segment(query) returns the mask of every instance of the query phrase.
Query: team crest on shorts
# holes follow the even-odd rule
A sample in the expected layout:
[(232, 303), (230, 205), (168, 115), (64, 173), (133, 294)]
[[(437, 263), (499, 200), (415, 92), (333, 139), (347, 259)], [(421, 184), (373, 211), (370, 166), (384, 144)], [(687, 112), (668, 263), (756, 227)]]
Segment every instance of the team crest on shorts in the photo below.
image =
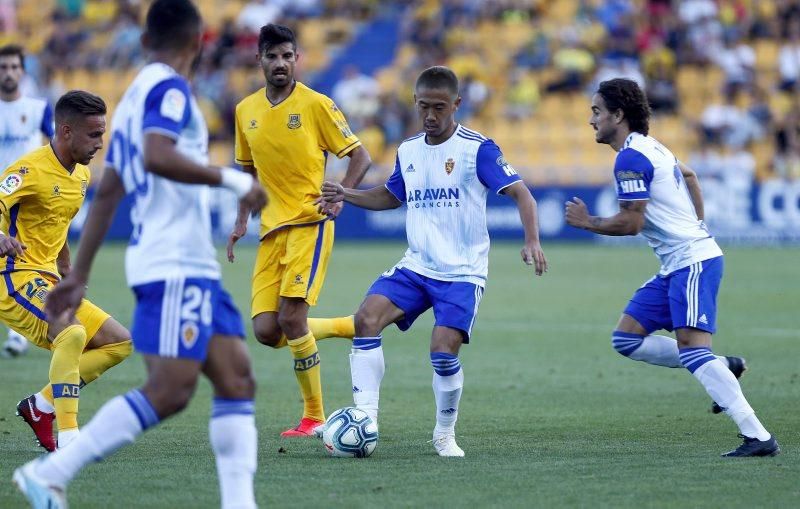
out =
[(445, 170), (448, 175), (450, 175), (453, 171), (455, 166), (455, 162), (452, 158), (448, 158), (446, 162), (445, 163)]
[(181, 327), (180, 335), (181, 341), (186, 349), (191, 349), (197, 341), (199, 335), (199, 331), (198, 327), (195, 323), (191, 321), (186, 321)]
[(299, 114), (289, 114), (289, 118), (288, 120), (287, 127), (290, 129), (296, 129), (300, 127), (301, 127), (302, 123), (301, 122), (301, 115)]

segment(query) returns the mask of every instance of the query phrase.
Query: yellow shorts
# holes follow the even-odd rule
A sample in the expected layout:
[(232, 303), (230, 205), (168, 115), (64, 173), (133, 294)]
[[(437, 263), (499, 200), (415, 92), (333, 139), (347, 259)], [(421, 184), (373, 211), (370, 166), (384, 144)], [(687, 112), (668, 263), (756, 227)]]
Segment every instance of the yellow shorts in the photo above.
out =
[(292, 226), (269, 233), (260, 243), (253, 274), (251, 318), (263, 312), (278, 312), (280, 297), (302, 298), (311, 306), (315, 305), (324, 281), (334, 239), (334, 221), (326, 221), (308, 226)]
[[(27, 270), (1, 274), (4, 283), (0, 283), (0, 320), (10, 328), (24, 336), (30, 341), (41, 348), (50, 350), (51, 344), (47, 338), (48, 325), (44, 311), (44, 303), (47, 295), (58, 280), (52, 275)], [(85, 327), (87, 335), (87, 345), (110, 315), (84, 298), (76, 313), (77, 320)]]

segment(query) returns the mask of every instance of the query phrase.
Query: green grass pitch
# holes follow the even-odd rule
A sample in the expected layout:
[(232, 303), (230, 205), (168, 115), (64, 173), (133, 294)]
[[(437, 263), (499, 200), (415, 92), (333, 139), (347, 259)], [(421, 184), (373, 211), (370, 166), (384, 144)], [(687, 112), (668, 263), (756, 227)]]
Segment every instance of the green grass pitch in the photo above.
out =
[[(722, 460), (718, 454), (739, 445), (735, 427), (726, 416), (710, 414), (710, 399), (686, 370), (655, 367), (621, 358), (610, 346), (610, 333), (631, 293), (657, 270), (657, 261), (646, 247), (602, 247), (586, 245), (545, 245), (551, 271), (541, 279), (520, 263), (517, 244), (496, 243), (492, 250), (489, 283), (470, 345), (461, 350), (466, 379), (456, 435), (467, 456), (463, 459), (439, 459), (428, 442), (435, 421), (428, 348), (432, 316), (423, 316), (408, 334), (387, 328), (384, 341), (387, 369), (382, 390), (380, 440), (374, 456), (364, 460), (329, 459), (317, 439), (283, 440), (277, 435), (300, 418), (301, 405), (288, 350), (272, 351), (248, 338), (258, 382), (259, 465), (256, 482), (260, 507), (800, 507), (800, 334), (797, 248), (728, 248), (714, 352), (746, 356), (750, 367), (741, 384), (757, 414), (780, 441), (784, 453), (773, 459)], [(69, 488), (68, 497), (75, 508), (211, 508), (220, 506), (215, 468), (207, 437), (210, 387), (203, 381), (189, 409), (100, 464), (87, 467)], [(47, 375), (48, 353), (36, 349), (23, 359), (0, 362), (0, 507), (22, 507), (23, 499), (10, 484), (12, 469), (40, 454), (26, 425), (13, 414), (16, 401), (40, 388)], [(321, 301), (313, 316), (351, 314), (374, 278), (398, 260), (405, 248), (400, 244), (339, 244), (335, 249)], [(124, 283), (122, 246), (103, 249), (91, 282), (90, 297), (123, 323), (130, 323), (133, 300)], [(351, 403), (347, 340), (331, 339), (320, 343), (327, 413)], [(144, 381), (143, 360), (137, 354), (83, 391), (80, 420), (84, 424), (105, 400)], [(236, 265), (225, 264), (225, 284), (247, 314), (253, 247), (241, 247)]]

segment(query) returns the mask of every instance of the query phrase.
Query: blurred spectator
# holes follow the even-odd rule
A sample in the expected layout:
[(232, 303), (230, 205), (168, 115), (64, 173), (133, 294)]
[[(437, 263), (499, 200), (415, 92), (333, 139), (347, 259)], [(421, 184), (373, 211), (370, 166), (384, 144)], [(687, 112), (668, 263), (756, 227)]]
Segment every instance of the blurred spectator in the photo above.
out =
[(17, 30), (17, 24), (15, 0), (0, 0), (0, 32), (7, 34), (14, 34)]
[(348, 65), (343, 72), (343, 76), (333, 88), (331, 97), (338, 106), (346, 114), (352, 129), (356, 132), (362, 129), (368, 117), (372, 116), (378, 111), (380, 88), (378, 82), (373, 78), (360, 72), (356, 65)]
[(282, 9), (274, 2), (267, 0), (251, 0), (241, 10), (236, 20), (237, 26), (251, 33), (259, 33), (261, 26), (278, 21), (282, 14)]
[(796, 93), (791, 96), (791, 104), (783, 116), (777, 123), (775, 131), (775, 143), (776, 149), (774, 161), (774, 167), (777, 175), (783, 178), (800, 178), (800, 95)]
[(476, 78), (472, 74), (468, 74), (461, 79), (460, 88), (460, 92), (462, 100), (458, 110), (457, 117), (458, 121), (465, 121), (481, 113), (489, 98), (489, 90), (485, 83)]
[(646, 81), (640, 69), (637, 61), (629, 59), (604, 59), (601, 63), (589, 87), (588, 93), (594, 93), (597, 89), (602, 81), (604, 81), (615, 78), (626, 78), (637, 82), (641, 88), (649, 93)]
[(391, 144), (397, 144), (408, 136), (407, 127), (413, 123), (411, 108), (403, 105), (395, 94), (386, 94), (380, 97), (380, 115), (378, 115), (378, 121), (383, 132), (386, 143)]
[(760, 126), (755, 119), (735, 105), (733, 95), (726, 95), (723, 104), (711, 104), (703, 111), (700, 121), (700, 125), (705, 141), (712, 144), (720, 144), (738, 149), (743, 147), (763, 134)]
[(581, 46), (575, 34), (568, 34), (564, 37), (563, 46), (556, 51), (553, 57), (553, 65), (560, 75), (553, 81), (546, 86), (547, 92), (567, 92), (580, 90), (584, 85), (595, 65), (594, 57), (586, 48)]
[(512, 76), (509, 86), (509, 90), (506, 102), (506, 116), (513, 121), (517, 121), (531, 116), (540, 102), (540, 94), (537, 82), (528, 74), (518, 70)]
[(778, 61), (778, 65), (780, 77), (780, 89), (787, 91), (793, 90), (798, 83), (800, 76), (800, 18), (795, 18), (792, 22), (787, 25), (787, 32), (779, 52)]
[(725, 77), (723, 94), (735, 94), (741, 90), (752, 86), (755, 74), (756, 55), (752, 47), (739, 40), (737, 36), (730, 34), (724, 38), (724, 46), (712, 53), (712, 61), (723, 70)]
[(550, 40), (544, 30), (540, 29), (538, 30), (534, 29), (535, 32), (529, 42), (520, 49), (515, 58), (515, 64), (519, 67), (526, 67), (532, 69), (540, 69), (550, 64)]
[(687, 56), (690, 62), (705, 63), (711, 60), (715, 52), (721, 45), (723, 30), (722, 26), (717, 16), (717, 6), (713, 0), (685, 0), (680, 3), (679, 10), (679, 16), (685, 27), (687, 41), (692, 52)]
[(139, 24), (137, 14), (131, 11), (124, 10), (119, 12), (117, 19), (112, 29), (113, 37), (110, 43), (106, 54), (103, 59), (103, 65), (110, 67), (120, 67), (125, 68), (134, 64), (141, 56), (141, 49), (140, 38), (142, 33)]

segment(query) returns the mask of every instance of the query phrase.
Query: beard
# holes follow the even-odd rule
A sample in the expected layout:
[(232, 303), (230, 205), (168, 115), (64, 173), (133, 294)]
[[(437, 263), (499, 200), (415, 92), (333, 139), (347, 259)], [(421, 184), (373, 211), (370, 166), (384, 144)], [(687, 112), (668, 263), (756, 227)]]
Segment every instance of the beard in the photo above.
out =
[(10, 94), (16, 92), (19, 88), (19, 83), (11, 81), (3, 81), (0, 85), (0, 89), (4, 94)]

